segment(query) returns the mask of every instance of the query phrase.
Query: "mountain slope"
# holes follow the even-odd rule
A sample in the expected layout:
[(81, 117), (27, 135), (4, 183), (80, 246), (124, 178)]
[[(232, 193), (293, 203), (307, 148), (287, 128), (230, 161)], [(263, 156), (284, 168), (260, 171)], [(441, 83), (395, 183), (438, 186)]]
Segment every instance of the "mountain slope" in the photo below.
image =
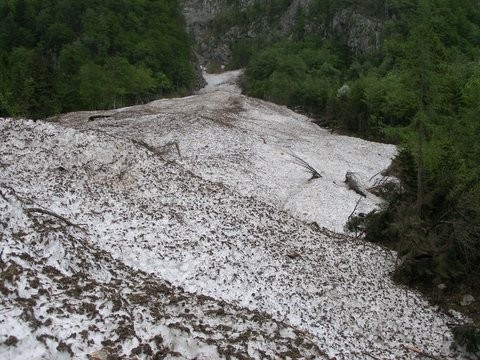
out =
[(11, 188), (2, 184), (0, 204), (3, 229), (2, 233), (1, 286), (2, 298), (0, 320), (0, 354), (3, 359), (47, 358), (52, 359), (88, 356), (95, 359), (117, 358), (126, 355), (144, 358), (189, 358), (210, 359), (230, 355), (246, 354), (256, 357), (282, 357), (292, 353), (307, 357), (323, 357), (322, 352), (301, 332), (258, 311), (248, 311), (205, 296), (189, 294), (154, 276), (131, 268), (112, 258), (110, 254), (97, 248), (83, 227), (74, 225), (60, 216), (33, 207), (30, 199), (20, 196)]
[[(78, 129), (99, 129), (109, 134), (141, 142), (161, 153), (164, 158), (176, 161), (203, 178), (231, 186), (244, 195), (253, 196), (283, 209), (307, 222), (316, 222), (322, 227), (341, 232), (360, 197), (343, 183), (347, 171), (354, 172), (365, 187), (371, 187), (383, 177), (379, 173), (388, 167), (397, 150), (394, 146), (370, 142), (348, 136), (339, 136), (317, 126), (306, 117), (295, 113), (287, 108), (241, 95), (234, 82), (241, 72), (236, 71), (218, 75), (205, 75), (210, 84), (196, 96), (178, 99), (166, 99), (153, 102), (148, 105), (98, 113), (77, 113), (67, 114), (57, 119), (61, 124)], [(370, 193), (358, 203), (357, 212), (369, 212), (382, 202)], [(322, 178), (309, 181), (312, 175), (298, 162), (298, 156), (320, 172)], [(96, 114), (104, 117), (89, 122), (88, 117)]]
[[(405, 346), (414, 346), (433, 355), (456, 357), (461, 356), (449, 348), (452, 337), (448, 324), (459, 320), (440, 313), (416, 293), (394, 285), (389, 276), (394, 267), (396, 254), (320, 228), (329, 225), (327, 219), (341, 215), (332, 228), (345, 221), (348, 212), (336, 212), (347, 198), (350, 213), (359, 195), (341, 185), (346, 167), (367, 179), (386, 166), (394, 148), (329, 134), (286, 109), (240, 96), (233, 85), (219, 85), (193, 97), (155, 102), (148, 105), (103, 113), (75, 113), (62, 116), (59, 125), (21, 120), (0, 121), (0, 172), (2, 240), (2, 307), (0, 325), (0, 354), (17, 359), (28, 352), (31, 357), (69, 357), (69, 347), (76, 356), (102, 349), (126, 356), (138, 351), (148, 358), (146, 342), (154, 352), (169, 351), (172, 358), (208, 358), (239, 357), (302, 358), (327, 356), (341, 358), (406, 358), (414, 356)], [(298, 208), (322, 206), (312, 196), (323, 189), (330, 191), (329, 214), (313, 211), (317, 224), (308, 225)], [(307, 182), (309, 177), (286, 154), (289, 149), (319, 169), (324, 177)], [(46, 304), (62, 307), (63, 311), (48, 310)], [(293, 190), (308, 194), (302, 197), (291, 196)], [(332, 155), (322, 158), (321, 146)], [(334, 149), (341, 143), (343, 158)], [(367, 194), (368, 206), (377, 200)], [(107, 118), (88, 118), (94, 115), (111, 115)], [(278, 208), (287, 199), (286, 212)], [(176, 308), (179, 296), (186, 304)], [(154, 337), (159, 334), (163, 340), (157, 345)], [(44, 353), (31, 353), (33, 347)]]

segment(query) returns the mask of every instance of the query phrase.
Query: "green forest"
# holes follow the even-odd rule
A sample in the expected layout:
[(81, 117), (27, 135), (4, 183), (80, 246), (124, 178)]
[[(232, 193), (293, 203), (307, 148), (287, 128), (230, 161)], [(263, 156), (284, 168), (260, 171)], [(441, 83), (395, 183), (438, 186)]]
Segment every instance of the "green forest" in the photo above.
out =
[[(480, 276), (480, 114), (480, 5), (478, 1), (460, 0), (403, 0), (381, 1), (313, 0), (308, 8), (299, 11), (293, 33), (286, 39), (262, 40), (268, 44), (260, 48), (257, 42), (241, 38), (234, 47), (230, 68), (246, 66), (244, 91), (249, 95), (283, 104), (311, 115), (321, 124), (339, 132), (378, 141), (398, 144), (400, 151), (388, 173), (402, 180), (401, 188), (393, 186), (381, 190), (389, 205), (381, 212), (375, 212), (349, 223), (350, 230), (363, 229), (368, 240), (381, 243), (399, 251), (400, 260), (395, 276), (399, 280), (412, 285), (425, 287), (436, 296), (443, 288), (479, 292)], [(331, 22), (336, 11), (350, 7), (366, 16), (381, 19), (383, 24), (382, 43), (380, 48), (365, 54), (353, 54), (342, 35), (322, 36), (313, 30), (305, 32), (306, 24)]]
[(169, 93), (182, 93), (191, 88), (194, 75), (191, 63), (191, 45), (185, 27), (183, 16), (176, 0), (128, 0), (82, 1), (64, 0), (60, 1), (46, 0), (0, 0), (0, 116), (23, 116), (33, 118), (40, 118), (75, 110), (90, 110), (112, 108), (144, 102)]

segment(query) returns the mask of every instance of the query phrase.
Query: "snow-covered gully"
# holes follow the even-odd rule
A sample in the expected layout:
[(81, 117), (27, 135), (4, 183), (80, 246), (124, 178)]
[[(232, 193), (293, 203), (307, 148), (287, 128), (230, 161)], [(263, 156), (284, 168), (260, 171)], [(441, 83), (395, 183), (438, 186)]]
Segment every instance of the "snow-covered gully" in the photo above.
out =
[[(242, 96), (233, 81), (238, 72), (209, 77), (209, 85), (198, 94), (187, 98), (162, 100), (145, 105), (103, 112), (81, 112), (63, 115), (52, 122), (0, 119), (0, 359), (114, 358), (253, 359), (380, 359), (417, 358), (419, 351), (447, 360), (466, 356), (450, 348), (453, 336), (448, 324), (460, 321), (459, 315), (442, 313), (413, 291), (397, 286), (389, 279), (396, 259), (393, 253), (342, 234), (343, 225), (360, 198), (343, 183), (346, 171), (354, 171), (366, 188), (373, 185), (396, 152), (394, 147), (328, 133), (312, 124), (309, 119), (278, 106)], [(369, 192), (358, 204), (357, 211), (368, 212), (381, 202)], [(321, 177), (313, 180), (297, 160), (301, 158), (319, 172)]]

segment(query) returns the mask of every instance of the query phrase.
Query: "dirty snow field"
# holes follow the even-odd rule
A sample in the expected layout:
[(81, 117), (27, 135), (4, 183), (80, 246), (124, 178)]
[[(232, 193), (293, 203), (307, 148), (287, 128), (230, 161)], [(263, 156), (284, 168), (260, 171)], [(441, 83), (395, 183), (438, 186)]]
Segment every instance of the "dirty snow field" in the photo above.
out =
[[(410, 347), (443, 358), (460, 358), (465, 356), (450, 349), (452, 334), (448, 325), (462, 320), (456, 315), (442, 313), (412, 291), (393, 284), (390, 278), (396, 259), (394, 253), (341, 234), (343, 226), (360, 197), (343, 184), (346, 171), (354, 171), (366, 188), (373, 186), (396, 152), (394, 147), (333, 134), (312, 124), (308, 119), (285, 108), (241, 95), (234, 82), (238, 72), (207, 76), (209, 85), (196, 95), (180, 99), (161, 100), (145, 105), (103, 112), (80, 112), (63, 115), (52, 122), (0, 119), (0, 293), (0, 359), (47, 358), (97, 358), (118, 357), (198, 359), (234, 358), (391, 359), (419, 357)], [(368, 212), (381, 201), (369, 192), (356, 211)], [(295, 161), (297, 155), (321, 173), (323, 177), (309, 181), (311, 175)], [(90, 115), (106, 115), (89, 121)]]
[[(243, 96), (234, 82), (240, 71), (236, 71), (217, 75), (205, 75), (209, 84), (198, 95), (185, 98), (160, 100), (144, 106), (127, 108), (103, 113), (112, 116), (94, 121), (86, 121), (91, 113), (66, 114), (59, 119), (62, 124), (78, 129), (90, 129), (101, 130), (116, 137), (136, 140), (154, 147), (166, 160), (174, 160), (204, 179), (225, 184), (246, 196), (253, 196), (308, 222), (314, 221), (331, 230), (342, 232), (346, 221), (360, 197), (354, 192), (348, 190), (344, 183), (346, 171), (353, 171), (366, 188), (372, 186), (381, 178), (380, 172), (388, 167), (396, 152), (395, 146), (369, 142), (356, 138), (337, 135), (312, 123), (307, 117), (295, 113), (284, 107)], [(369, 212), (379, 204), (379, 199), (368, 193), (367, 198), (360, 201), (357, 212)], [(310, 182), (311, 175), (299, 164), (295, 156), (305, 161), (319, 172), (322, 178)]]

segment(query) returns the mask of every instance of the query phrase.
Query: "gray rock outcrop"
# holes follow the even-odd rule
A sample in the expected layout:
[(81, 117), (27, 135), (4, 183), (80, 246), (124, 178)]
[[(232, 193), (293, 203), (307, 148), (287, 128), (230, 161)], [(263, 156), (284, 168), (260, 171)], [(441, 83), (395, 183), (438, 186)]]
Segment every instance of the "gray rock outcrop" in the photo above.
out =
[[(239, 0), (235, 2), (223, 0), (183, 0), (182, 6), (188, 29), (195, 43), (195, 48), (200, 64), (205, 65), (211, 61), (221, 64), (227, 64), (231, 58), (233, 45), (240, 39), (256, 39), (260, 37), (274, 39), (291, 37), (295, 26), (298, 30), (297, 19), (300, 12), (307, 13), (312, 0), (292, 0), (289, 6), (278, 16), (270, 16), (266, 14), (257, 14), (252, 20), (242, 24), (235, 20), (235, 16), (240, 16), (242, 12), (253, 6), (256, 2), (252, 0)], [(348, 46), (357, 54), (364, 54), (377, 49), (381, 46), (383, 29), (383, 20), (367, 15), (356, 8), (352, 7), (337, 11), (331, 17), (325, 18), (308, 17), (304, 22), (302, 31), (306, 34), (314, 34), (326, 39), (333, 36), (345, 38)], [(220, 16), (230, 19), (220, 35), (215, 29), (215, 19)], [(266, 3), (262, 0), (259, 4)]]

